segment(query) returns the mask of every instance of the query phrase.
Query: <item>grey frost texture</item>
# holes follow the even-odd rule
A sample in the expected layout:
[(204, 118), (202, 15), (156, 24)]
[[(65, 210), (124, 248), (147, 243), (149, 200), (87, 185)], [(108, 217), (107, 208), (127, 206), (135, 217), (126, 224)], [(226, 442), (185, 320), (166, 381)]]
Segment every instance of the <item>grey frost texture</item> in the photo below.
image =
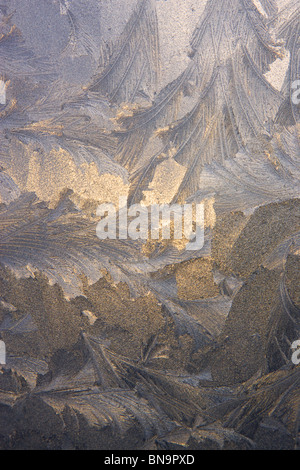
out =
[[(6, 347), (6, 364), (0, 365), (0, 449), (124, 449), (163, 450), (244, 449), (298, 449), (300, 444), (300, 366), (292, 362), (293, 345), (300, 337), (300, 201), (299, 94), (300, 82), (300, 8), (297, 0), (2, 0), (0, 7), (0, 81), (6, 92), (0, 101), (0, 339)], [(149, 209), (152, 204), (205, 204), (204, 245), (200, 250), (186, 251), (186, 240), (140, 239), (99, 240), (96, 233), (98, 205), (106, 203), (118, 204), (119, 196)]]

